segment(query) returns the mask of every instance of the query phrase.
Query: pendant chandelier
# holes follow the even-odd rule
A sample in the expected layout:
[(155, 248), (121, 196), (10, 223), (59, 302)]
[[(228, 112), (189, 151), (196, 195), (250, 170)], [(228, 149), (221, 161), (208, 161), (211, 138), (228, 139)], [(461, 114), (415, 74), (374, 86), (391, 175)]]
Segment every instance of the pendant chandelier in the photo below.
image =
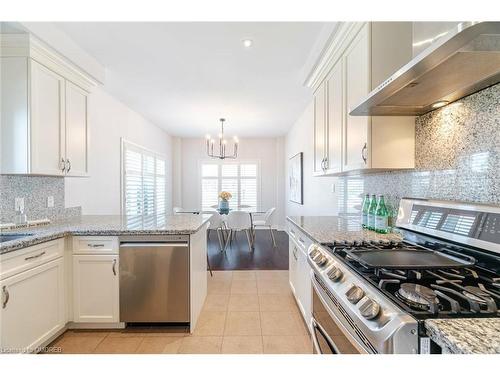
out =
[(218, 155), (214, 154), (214, 150), (215, 140), (209, 135), (206, 136), (206, 143), (207, 155), (212, 158), (222, 159), (236, 159), (238, 151), (238, 145), (239, 141), (237, 137), (233, 137), (233, 151), (232, 155), (226, 155), (226, 151), (227, 141), (224, 137), (224, 126), (225, 118), (220, 118), (221, 126), (221, 132), (218, 137), (219, 139), (219, 151)]

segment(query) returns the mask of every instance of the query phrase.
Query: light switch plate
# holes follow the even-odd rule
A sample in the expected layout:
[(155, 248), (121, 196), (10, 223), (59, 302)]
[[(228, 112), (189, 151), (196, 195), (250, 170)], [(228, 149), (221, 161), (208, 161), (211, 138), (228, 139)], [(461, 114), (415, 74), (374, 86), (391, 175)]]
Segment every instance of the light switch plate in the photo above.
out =
[(20, 211), (24, 210), (24, 204), (25, 206), (24, 197), (16, 197), (15, 200), (15, 211)]
[(331, 185), (331, 193), (335, 193), (336, 189), (336, 185), (337, 184), (333, 183)]
[(47, 207), (50, 208), (54, 207), (54, 197), (52, 196), (48, 196), (47, 199)]

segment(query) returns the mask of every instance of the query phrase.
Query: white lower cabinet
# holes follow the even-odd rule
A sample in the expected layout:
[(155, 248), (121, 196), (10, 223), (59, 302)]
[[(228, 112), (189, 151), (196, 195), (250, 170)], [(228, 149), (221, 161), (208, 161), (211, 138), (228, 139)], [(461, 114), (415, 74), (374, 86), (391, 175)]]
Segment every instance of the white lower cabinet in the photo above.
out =
[(299, 250), (294, 240), (290, 239), (289, 242), (289, 281), (292, 291), (296, 296), (298, 287), (297, 283), (298, 265), (298, 254)]
[(64, 327), (66, 322), (65, 312), (64, 262), (62, 257), (46, 263), (2, 280), (0, 286), (2, 298), (0, 311), (1, 337), (0, 347), (6, 351), (37, 351), (37, 347), (43, 344)]
[(295, 227), (293, 227), (289, 232), (289, 283), (305, 322), (309, 325), (312, 314), (312, 294), (310, 274), (311, 269), (307, 260), (307, 249), (311, 242), (310, 240)]
[(118, 254), (114, 255), (73, 255), (73, 292), (74, 312), (73, 321), (79, 323), (119, 323), (119, 259)]
[(307, 255), (305, 251), (300, 248), (298, 252), (297, 282), (298, 286), (298, 290), (297, 297), (299, 301), (299, 305), (305, 321), (308, 325), (311, 320), (312, 314), (312, 297), (311, 280), (310, 275), (311, 269), (308, 263), (307, 259)]

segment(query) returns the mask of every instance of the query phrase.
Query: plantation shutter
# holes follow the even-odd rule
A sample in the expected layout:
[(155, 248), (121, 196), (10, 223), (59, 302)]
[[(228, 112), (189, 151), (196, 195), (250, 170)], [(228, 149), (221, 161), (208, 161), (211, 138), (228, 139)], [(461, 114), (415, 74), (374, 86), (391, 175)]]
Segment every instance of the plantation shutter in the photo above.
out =
[(201, 163), (201, 201), (203, 210), (211, 210), (218, 205), (218, 194), (222, 191), (227, 191), (231, 193), (232, 197), (229, 201), (229, 205), (231, 209), (258, 209), (259, 205), (258, 198), (258, 165), (255, 163), (215, 162)]
[(128, 225), (138, 224), (149, 225), (161, 225), (165, 223), (166, 205), (166, 166), (164, 158), (140, 147), (124, 142), (123, 155), (123, 201), (124, 213), (128, 218)]

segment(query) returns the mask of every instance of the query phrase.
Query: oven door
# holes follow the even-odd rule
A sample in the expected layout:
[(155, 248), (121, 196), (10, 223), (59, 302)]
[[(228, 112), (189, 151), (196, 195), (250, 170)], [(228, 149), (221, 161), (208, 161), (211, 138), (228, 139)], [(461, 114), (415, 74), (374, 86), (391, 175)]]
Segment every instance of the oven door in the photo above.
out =
[(368, 353), (363, 348), (350, 337), (341, 326), (340, 322), (336, 319), (331, 309), (325, 300), (327, 296), (321, 292), (322, 287), (314, 281), (314, 273), (312, 273), (313, 297), (313, 316), (311, 322), (312, 339), (314, 347), (315, 354), (351, 354)]

